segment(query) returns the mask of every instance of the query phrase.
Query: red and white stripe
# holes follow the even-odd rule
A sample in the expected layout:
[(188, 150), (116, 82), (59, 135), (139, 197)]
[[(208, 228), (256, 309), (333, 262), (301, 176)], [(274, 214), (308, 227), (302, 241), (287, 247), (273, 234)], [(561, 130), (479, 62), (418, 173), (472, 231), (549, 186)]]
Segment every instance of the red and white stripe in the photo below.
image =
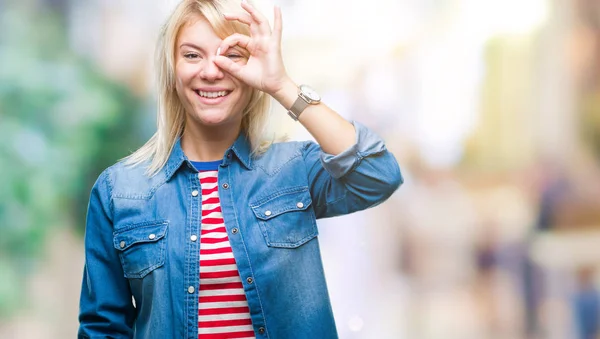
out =
[(247, 338), (255, 338), (247, 301), (223, 220), (218, 192), (217, 171), (201, 171), (199, 175), (202, 192), (202, 206), (200, 260), (199, 314), (198, 323), (198, 336), (202, 339)]

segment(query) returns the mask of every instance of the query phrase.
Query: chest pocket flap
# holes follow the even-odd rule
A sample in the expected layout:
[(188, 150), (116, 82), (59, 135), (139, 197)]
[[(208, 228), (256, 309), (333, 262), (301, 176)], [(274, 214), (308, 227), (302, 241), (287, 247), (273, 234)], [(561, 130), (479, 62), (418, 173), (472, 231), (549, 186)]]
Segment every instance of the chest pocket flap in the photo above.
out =
[(311, 207), (312, 201), (307, 187), (297, 187), (277, 193), (266, 199), (262, 199), (250, 205), (266, 240), (268, 246), (275, 247), (295, 248), (305, 243), (311, 239), (317, 236), (316, 218)]
[(125, 275), (128, 278), (142, 278), (150, 272), (164, 264), (165, 256), (165, 248), (166, 244), (165, 239), (168, 227), (168, 222), (164, 221), (160, 222), (147, 222), (128, 226), (124, 229), (115, 231), (113, 235), (113, 242), (114, 248), (118, 250)]

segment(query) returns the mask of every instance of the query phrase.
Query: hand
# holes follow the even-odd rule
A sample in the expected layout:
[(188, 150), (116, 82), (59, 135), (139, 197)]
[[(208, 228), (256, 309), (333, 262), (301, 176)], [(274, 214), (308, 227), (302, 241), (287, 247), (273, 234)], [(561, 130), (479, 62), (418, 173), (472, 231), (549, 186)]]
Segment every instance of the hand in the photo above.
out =
[(224, 39), (219, 49), (219, 53), (224, 53), (230, 48), (236, 45), (246, 49), (250, 55), (246, 65), (237, 63), (222, 55), (217, 55), (214, 60), (215, 64), (224, 71), (250, 86), (272, 95), (280, 91), (285, 85), (291, 81), (288, 77), (283, 64), (281, 52), (282, 18), (280, 7), (274, 7), (274, 26), (272, 30), (265, 16), (244, 0), (241, 5), (247, 13), (231, 14), (225, 14), (226, 20), (235, 20), (249, 26), (251, 32), (251, 36), (236, 33)]

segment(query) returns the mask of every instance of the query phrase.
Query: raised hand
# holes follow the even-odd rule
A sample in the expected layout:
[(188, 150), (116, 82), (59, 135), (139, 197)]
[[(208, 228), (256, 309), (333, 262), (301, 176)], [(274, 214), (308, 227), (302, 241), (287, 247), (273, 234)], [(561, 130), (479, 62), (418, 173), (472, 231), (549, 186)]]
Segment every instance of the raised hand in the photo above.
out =
[[(224, 39), (214, 60), (218, 67), (250, 86), (272, 95), (281, 90), (285, 83), (289, 80), (282, 60), (281, 51), (282, 21), (281, 9), (275, 6), (274, 13), (274, 26), (272, 30), (268, 21), (264, 15), (251, 5), (244, 1), (240, 4), (246, 13), (225, 14), (226, 20), (235, 20), (249, 26), (251, 36), (236, 33)], [(226, 54), (229, 49), (237, 45), (246, 49), (250, 55), (246, 64), (236, 63), (222, 54)]]

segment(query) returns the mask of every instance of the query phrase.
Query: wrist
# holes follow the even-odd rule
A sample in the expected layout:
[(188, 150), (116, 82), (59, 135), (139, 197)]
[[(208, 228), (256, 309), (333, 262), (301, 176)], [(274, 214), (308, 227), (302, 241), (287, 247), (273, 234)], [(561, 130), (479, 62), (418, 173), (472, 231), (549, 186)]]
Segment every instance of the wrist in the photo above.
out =
[(298, 97), (298, 86), (292, 80), (288, 78), (282, 84), (279, 90), (270, 95), (275, 99), (287, 110), (290, 108)]

